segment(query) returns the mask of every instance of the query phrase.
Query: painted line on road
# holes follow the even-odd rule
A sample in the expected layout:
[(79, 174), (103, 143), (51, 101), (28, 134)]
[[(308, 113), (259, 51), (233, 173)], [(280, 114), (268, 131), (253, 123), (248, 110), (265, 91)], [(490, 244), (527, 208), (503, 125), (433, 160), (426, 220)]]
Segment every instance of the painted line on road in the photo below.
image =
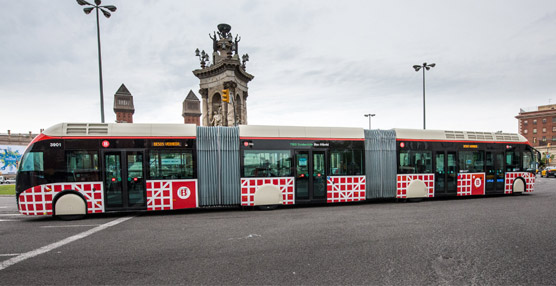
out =
[(0, 214), (0, 216), (23, 216), (21, 214), (17, 213), (13, 213), (9, 214)]
[(41, 228), (62, 228), (79, 227), (88, 227), (99, 226), (99, 224), (92, 224), (88, 225), (57, 225), (45, 226), (41, 226)]
[(101, 225), (89, 230), (70, 237), (64, 239), (60, 241), (47, 245), (31, 251), (24, 253), (0, 263), (0, 271), (8, 267), (23, 261), (30, 258), (46, 253), (57, 248), (86, 237), (95, 233), (123, 222), (134, 217), (123, 217), (107, 223)]
[(16, 254), (0, 254), (0, 257), (4, 257), (17, 256), (21, 254), (17, 253), (14, 253)]

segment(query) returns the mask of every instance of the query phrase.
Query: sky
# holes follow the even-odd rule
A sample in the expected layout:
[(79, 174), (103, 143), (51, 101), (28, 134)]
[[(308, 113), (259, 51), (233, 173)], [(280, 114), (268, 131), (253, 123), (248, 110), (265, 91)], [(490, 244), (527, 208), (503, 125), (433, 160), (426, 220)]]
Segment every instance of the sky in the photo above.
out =
[[(332, 1), (323, 0), (273, 1), (254, 0), (194, 1), (105, 0), (102, 4), (118, 6), (110, 19), (100, 16), (100, 29), (106, 122), (115, 122), (113, 96), (123, 82), (134, 97), (134, 123), (183, 123), (182, 103), (191, 89), (199, 96), (199, 80), (191, 71), (201, 68), (194, 49), (213, 51), (210, 36), (221, 22), (231, 25), (231, 34), (241, 36), (239, 54), (249, 53), (246, 71), (256, 77), (249, 83), (248, 124), (255, 125), (331, 126), (369, 128), (369, 120), (364, 115), (372, 112), (372, 129), (423, 128), (423, 73), (414, 71), (413, 64), (436, 63), (435, 67), (426, 72), (426, 129), (518, 132), (517, 116), (520, 109), (556, 103), (556, 1), (477, 0), (459, 1), (404, 0), (394, 1), (354, 0)], [(0, 1), (0, 88), (1, 108), (0, 133), (34, 133), (60, 122), (100, 122), (100, 103), (96, 25), (94, 12), (86, 16), (75, 0)]]

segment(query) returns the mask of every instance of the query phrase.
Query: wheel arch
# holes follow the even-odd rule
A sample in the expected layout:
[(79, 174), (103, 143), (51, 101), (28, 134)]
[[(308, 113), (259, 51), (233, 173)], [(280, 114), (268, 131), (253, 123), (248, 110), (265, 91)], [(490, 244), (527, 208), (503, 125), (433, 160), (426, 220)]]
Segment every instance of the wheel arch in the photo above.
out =
[(56, 209), (56, 203), (64, 196), (69, 194), (78, 196), (83, 201), (84, 207), (84, 214), (82, 215), (86, 215), (88, 212), (88, 208), (87, 201), (83, 194), (77, 191), (70, 189), (68, 190), (64, 190), (60, 192), (55, 195), (52, 201), (52, 212), (53, 216), (57, 216)]

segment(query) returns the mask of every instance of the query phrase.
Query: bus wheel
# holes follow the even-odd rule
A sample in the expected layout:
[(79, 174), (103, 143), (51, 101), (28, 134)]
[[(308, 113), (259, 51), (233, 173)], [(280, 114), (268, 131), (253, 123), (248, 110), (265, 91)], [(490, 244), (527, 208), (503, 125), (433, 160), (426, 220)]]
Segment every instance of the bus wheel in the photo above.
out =
[(60, 219), (65, 220), (72, 220), (81, 219), (85, 217), (86, 213), (86, 203), (82, 197), (74, 193), (66, 193), (56, 199), (54, 206), (54, 216)]
[(524, 179), (518, 178), (515, 180), (514, 181), (512, 190), (512, 194), (519, 195), (523, 194), (523, 193), (525, 190), (525, 184), (523, 180)]

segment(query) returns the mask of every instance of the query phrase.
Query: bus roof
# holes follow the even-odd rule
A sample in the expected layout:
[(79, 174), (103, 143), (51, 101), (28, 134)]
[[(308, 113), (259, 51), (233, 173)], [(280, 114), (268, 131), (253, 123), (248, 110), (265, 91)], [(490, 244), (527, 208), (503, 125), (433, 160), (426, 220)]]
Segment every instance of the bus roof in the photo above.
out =
[[(197, 125), (191, 124), (155, 124), (133, 123), (59, 123), (43, 131), (44, 135), (52, 137), (168, 137), (195, 137)], [(245, 138), (306, 138), (339, 139), (365, 139), (364, 128), (324, 127), (284, 126), (239, 125), (239, 136)], [(394, 128), (397, 139), (418, 140), (463, 141), (512, 142), (528, 143), (527, 139), (519, 134), (511, 133), (435, 130), (409, 129)]]
[(97, 137), (101, 136), (106, 137), (192, 137), (196, 137), (196, 125), (192, 124), (154, 124), (132, 123), (60, 123), (46, 129), (42, 134), (53, 137)]
[(528, 142), (526, 138), (518, 134), (512, 133), (484, 132), (468, 131), (459, 131), (437, 130), (406, 129), (399, 129), (395, 129), (397, 139), (420, 140), (430, 140), (453, 141), (477, 141), (500, 142), (515, 142), (526, 143)]
[(255, 138), (311, 138), (334, 139), (364, 139), (364, 132), (362, 128), (323, 127), (313, 127), (291, 126), (272, 126), (250, 125), (241, 125), (239, 127), (240, 137)]

